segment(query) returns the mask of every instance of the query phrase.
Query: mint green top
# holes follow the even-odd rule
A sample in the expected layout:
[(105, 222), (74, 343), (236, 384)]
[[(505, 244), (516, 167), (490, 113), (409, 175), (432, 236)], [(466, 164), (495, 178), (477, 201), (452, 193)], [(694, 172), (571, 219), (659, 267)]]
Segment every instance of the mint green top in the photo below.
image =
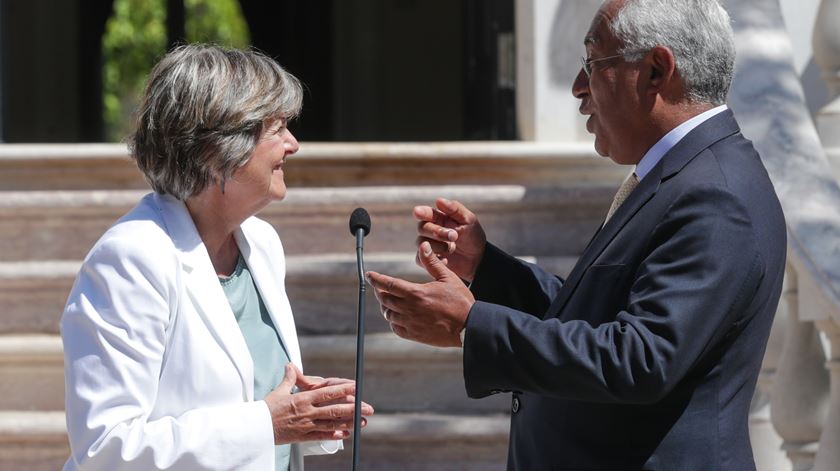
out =
[[(290, 360), (282, 341), (260, 296), (244, 259), (240, 256), (233, 274), (229, 277), (219, 277), (220, 283), (226, 295), (249, 350), (254, 363), (254, 398), (260, 400), (273, 390), (283, 379), (285, 366)], [(289, 471), (291, 445), (275, 446), (275, 471)]]

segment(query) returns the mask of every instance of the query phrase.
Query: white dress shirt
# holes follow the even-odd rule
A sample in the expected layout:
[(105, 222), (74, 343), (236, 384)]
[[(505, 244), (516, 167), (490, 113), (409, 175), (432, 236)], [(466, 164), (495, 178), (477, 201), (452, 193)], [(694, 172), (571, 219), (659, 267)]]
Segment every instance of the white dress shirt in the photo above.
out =
[(659, 162), (663, 156), (685, 137), (688, 133), (701, 124), (716, 115), (729, 108), (725, 105), (721, 105), (700, 114), (684, 122), (672, 130), (659, 140), (643, 157), (636, 166), (635, 173), (640, 182)]

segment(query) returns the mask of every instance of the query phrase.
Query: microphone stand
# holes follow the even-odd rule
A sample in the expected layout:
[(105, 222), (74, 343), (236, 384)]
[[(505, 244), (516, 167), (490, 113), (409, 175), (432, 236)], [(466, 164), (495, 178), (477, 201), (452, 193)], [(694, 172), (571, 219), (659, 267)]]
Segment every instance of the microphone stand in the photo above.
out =
[(361, 409), (361, 402), (363, 386), (364, 329), (365, 309), (365, 297), (366, 285), (365, 287), (363, 252), (363, 240), (366, 234), (364, 228), (360, 227), (355, 231), (356, 241), (356, 252), (359, 286), (357, 314), (357, 336), (355, 372), (356, 389), (354, 407), (353, 452), (353, 459), (352, 470), (357, 471), (360, 458)]

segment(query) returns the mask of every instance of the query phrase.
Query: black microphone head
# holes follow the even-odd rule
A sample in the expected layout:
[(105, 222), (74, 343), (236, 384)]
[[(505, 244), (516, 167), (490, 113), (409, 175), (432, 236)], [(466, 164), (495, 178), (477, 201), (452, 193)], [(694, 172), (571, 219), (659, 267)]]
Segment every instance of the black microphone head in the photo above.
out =
[(368, 212), (362, 208), (356, 208), (352, 213), (349, 220), (349, 226), (351, 234), (354, 236), (359, 228), (363, 229), (364, 235), (365, 237), (370, 233), (371, 225), (371, 221)]

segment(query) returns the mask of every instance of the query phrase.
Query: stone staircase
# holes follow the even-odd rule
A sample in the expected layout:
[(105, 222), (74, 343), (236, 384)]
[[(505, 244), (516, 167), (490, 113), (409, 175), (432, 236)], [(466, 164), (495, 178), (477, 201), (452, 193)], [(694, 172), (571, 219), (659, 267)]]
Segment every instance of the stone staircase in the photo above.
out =
[[(287, 287), (297, 323), (306, 372), (326, 376), (354, 377), (356, 289), (354, 241), (347, 228), (348, 216), (355, 207), (364, 206), (372, 217), (372, 232), (366, 239), (366, 268), (414, 280), (428, 277), (413, 263), (415, 228), (410, 208), (442, 196), (463, 201), (478, 214), (492, 241), (514, 254), (531, 258), (561, 274), (567, 272), (602, 218), (625, 170), (593, 155), (590, 145), (518, 143), (342, 144), (312, 143), (291, 159), (286, 171), (290, 193), (285, 201), (272, 204), (259, 215), (277, 227), (287, 253)], [(148, 188), (121, 145), (0, 145), (0, 360), (0, 470), (58, 470), (68, 454), (63, 411), (63, 370), (58, 321), (81, 259), (101, 233), (139, 200)], [(393, 469), (480, 470), (505, 469), (509, 397), (501, 395), (481, 400), (468, 400), (463, 389), (460, 350), (435, 349), (396, 338), (379, 314), (375, 298), (369, 292), (365, 357), (365, 397), (378, 411), (363, 433), (362, 466), (365, 470)], [(349, 449), (334, 456), (308, 458), (307, 469), (349, 469), (352, 455)]]

